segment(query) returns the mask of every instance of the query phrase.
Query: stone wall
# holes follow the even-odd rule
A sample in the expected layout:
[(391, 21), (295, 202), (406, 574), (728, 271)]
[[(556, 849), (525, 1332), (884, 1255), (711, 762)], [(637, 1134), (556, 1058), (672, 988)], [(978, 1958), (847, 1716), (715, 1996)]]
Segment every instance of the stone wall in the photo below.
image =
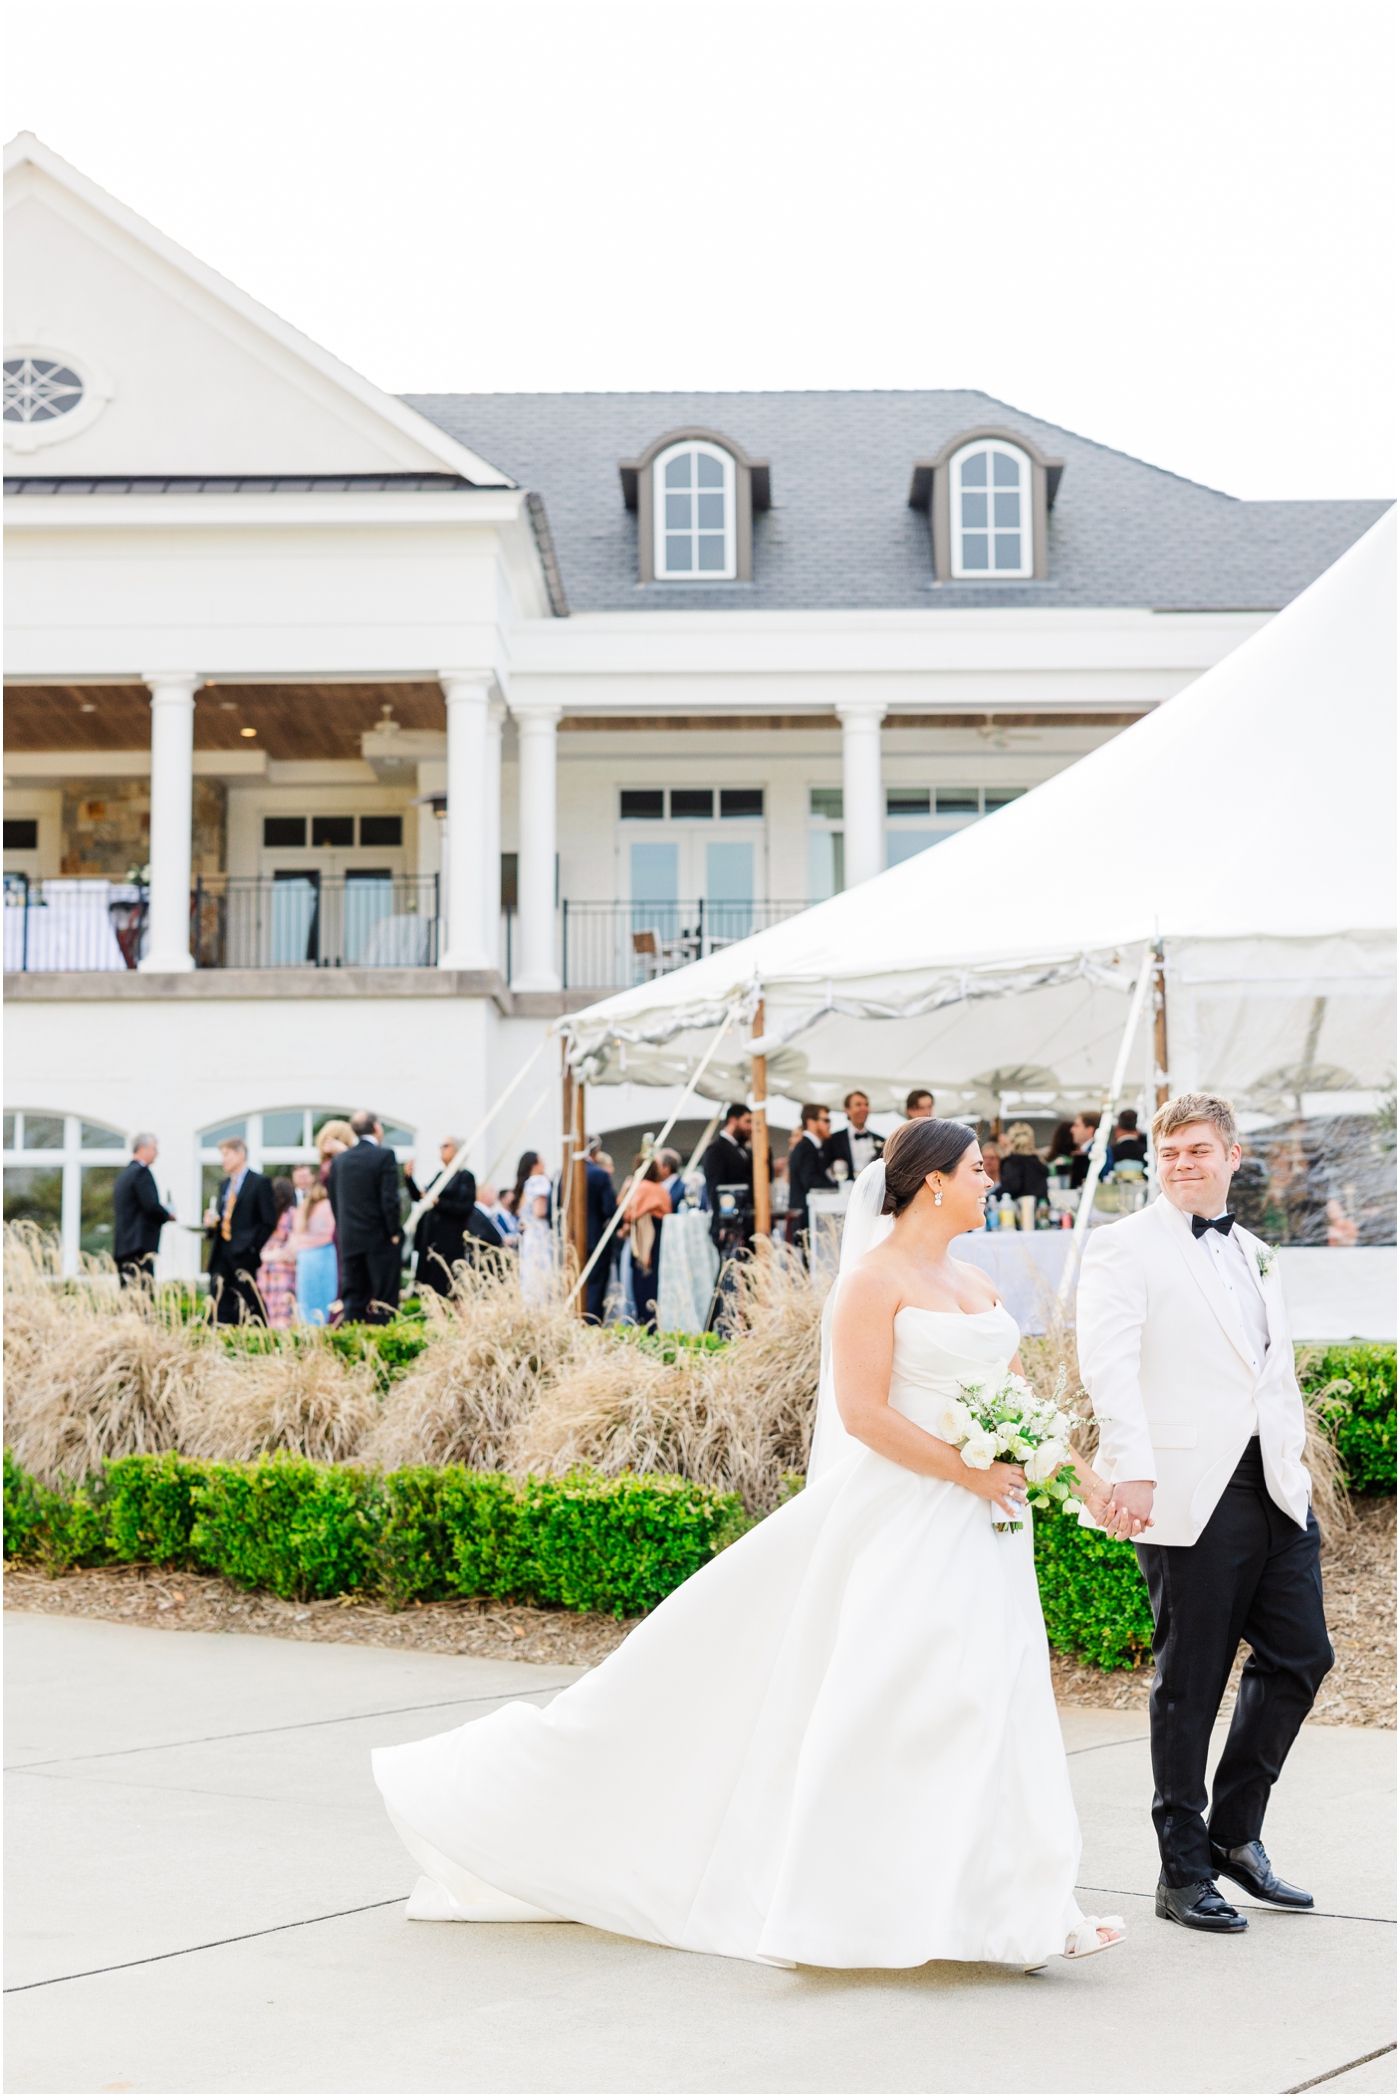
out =
[[(149, 858), (150, 796), (149, 779), (108, 780), (68, 781), (63, 792), (61, 874), (66, 877), (101, 877), (123, 882), (146, 867)], [(227, 794), (223, 782), (196, 778), (193, 785), (192, 874), (207, 875), (223, 872), (226, 864)]]

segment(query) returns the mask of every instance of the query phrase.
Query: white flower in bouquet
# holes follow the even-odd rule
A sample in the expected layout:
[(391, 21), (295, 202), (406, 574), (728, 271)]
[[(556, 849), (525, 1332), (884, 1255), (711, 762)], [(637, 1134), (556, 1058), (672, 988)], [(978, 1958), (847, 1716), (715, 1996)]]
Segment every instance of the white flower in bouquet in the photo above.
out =
[(933, 1419), (933, 1432), (941, 1439), (957, 1448), (975, 1431), (977, 1424), (967, 1406), (955, 1398), (948, 1398), (942, 1402)]
[(996, 1436), (980, 1428), (975, 1428), (962, 1445), (961, 1453), (963, 1462), (971, 1468), (982, 1470), (990, 1468), (998, 1453)]
[(1052, 1439), (1035, 1448), (1026, 1461), (1026, 1474), (1028, 1482), (1038, 1485), (1047, 1481), (1068, 1461), (1069, 1453), (1067, 1445), (1057, 1439)]

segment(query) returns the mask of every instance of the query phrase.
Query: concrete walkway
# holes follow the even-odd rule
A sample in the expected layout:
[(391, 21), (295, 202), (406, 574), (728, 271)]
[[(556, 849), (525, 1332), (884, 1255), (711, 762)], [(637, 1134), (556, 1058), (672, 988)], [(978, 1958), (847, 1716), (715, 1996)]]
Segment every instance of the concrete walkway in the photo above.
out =
[(1155, 1921), (1145, 1721), (1138, 1715), (1065, 1709), (1063, 1723), (1085, 1832), (1084, 1905), (1128, 1918), (1129, 1944), (1080, 1968), (1056, 1962), (1040, 1976), (944, 1963), (901, 1973), (786, 1972), (657, 1949), (575, 1926), (408, 1925), (401, 1906), (414, 1875), (369, 1781), (368, 1749), (461, 1724), (513, 1695), (548, 1696), (571, 1671), (424, 1654), (138, 1629), (87, 1620), (8, 1614), (8, 2089), (23, 2092), (1284, 2092), (1318, 2084), (1324, 2094), (1395, 2090), (1394, 2038), (1393, 1733), (1307, 1728), (1276, 1795), (1268, 1836), (1280, 1867), (1315, 1890), (1321, 1913), (1306, 1917), (1256, 1910), (1244, 1940), (1212, 1943)]

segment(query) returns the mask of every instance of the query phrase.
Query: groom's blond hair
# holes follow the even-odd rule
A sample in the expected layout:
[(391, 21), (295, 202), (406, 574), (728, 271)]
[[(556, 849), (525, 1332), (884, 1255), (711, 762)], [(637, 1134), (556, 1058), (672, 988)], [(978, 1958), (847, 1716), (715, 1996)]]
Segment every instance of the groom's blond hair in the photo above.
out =
[(1220, 1096), (1203, 1093), (1188, 1092), (1171, 1098), (1158, 1108), (1152, 1119), (1151, 1133), (1154, 1150), (1159, 1149), (1164, 1140), (1181, 1128), (1198, 1123), (1208, 1123), (1215, 1127), (1227, 1153), (1239, 1140), (1232, 1102)]

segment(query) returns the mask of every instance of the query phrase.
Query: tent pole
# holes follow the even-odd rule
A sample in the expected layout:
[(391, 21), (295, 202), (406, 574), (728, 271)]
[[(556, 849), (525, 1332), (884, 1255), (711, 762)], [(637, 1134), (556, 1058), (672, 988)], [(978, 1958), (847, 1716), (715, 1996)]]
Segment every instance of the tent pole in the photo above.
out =
[(1092, 1214), (1098, 1181), (1108, 1147), (1108, 1141), (1125, 1078), (1129, 1056), (1150, 983), (1155, 982), (1156, 968), (1152, 943), (1144, 947), (1115, 1066), (1092, 1143), (1070, 1249), (1057, 1294), (1057, 1305), (1063, 1310), (1077, 1272)]
[[(587, 1167), (585, 1089), (583, 1080), (575, 1080), (573, 1091), (573, 1117), (570, 1143), (572, 1172), (569, 1208), (569, 1237), (577, 1268), (581, 1273), (587, 1257)], [(585, 1316), (586, 1298), (581, 1291), (577, 1299), (578, 1316)]]
[(561, 1161), (558, 1202), (555, 1225), (560, 1241), (560, 1252), (566, 1266), (572, 1244), (572, 1196), (575, 1177), (574, 1154), (575, 1084), (568, 1053), (568, 1041), (561, 1037)]
[(1156, 1075), (1156, 1105), (1160, 1106), (1166, 1103), (1170, 1095), (1165, 967), (1162, 947), (1159, 943), (1154, 950), (1153, 981), (1154, 990), (1153, 1001), (1153, 1057)]
[[(769, 1135), (766, 1114), (766, 1057), (756, 1055), (751, 1058), (751, 1109), (753, 1118), (754, 1224), (755, 1237), (769, 1237), (771, 1233), (771, 1212), (769, 1158)], [(764, 1031), (764, 1002), (760, 997), (754, 1012), (751, 1039), (761, 1039)]]

